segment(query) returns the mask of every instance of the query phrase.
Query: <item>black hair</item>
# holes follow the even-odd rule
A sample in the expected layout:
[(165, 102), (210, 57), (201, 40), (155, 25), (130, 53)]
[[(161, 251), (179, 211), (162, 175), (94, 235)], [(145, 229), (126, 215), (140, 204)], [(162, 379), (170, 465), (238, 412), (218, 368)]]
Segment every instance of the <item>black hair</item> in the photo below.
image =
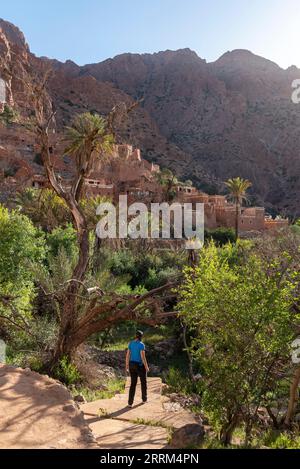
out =
[(138, 330), (136, 332), (136, 338), (141, 341), (143, 337), (144, 333), (142, 331)]

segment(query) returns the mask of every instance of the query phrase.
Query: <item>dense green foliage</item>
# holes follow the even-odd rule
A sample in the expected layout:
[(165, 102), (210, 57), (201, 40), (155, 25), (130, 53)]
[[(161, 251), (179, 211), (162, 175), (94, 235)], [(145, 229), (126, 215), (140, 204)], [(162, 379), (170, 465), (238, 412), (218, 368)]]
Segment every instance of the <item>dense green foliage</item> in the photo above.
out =
[(20, 331), (24, 331), (27, 327), (25, 320), (30, 318), (32, 309), (32, 303), (35, 295), (34, 282), (32, 267), (37, 264), (44, 262), (46, 255), (46, 250), (45, 239), (43, 235), (32, 223), (28, 218), (22, 215), (17, 211), (9, 211), (0, 204), (0, 311), (1, 317), (0, 322), (0, 326), (4, 334), (12, 336), (14, 331), (13, 325)]
[(59, 227), (55, 228), (52, 232), (47, 235), (47, 242), (49, 249), (49, 255), (56, 257), (63, 248), (69, 258), (73, 259), (77, 254), (78, 256), (77, 237), (76, 232), (71, 224), (69, 224), (64, 227)]
[[(250, 182), (239, 178), (229, 180), (226, 185), (236, 206), (236, 230), (220, 228), (205, 233), (206, 243), (198, 256), (191, 256), (185, 251), (158, 248), (141, 240), (134, 242), (127, 240), (98, 240), (94, 234), (97, 221), (96, 208), (104, 199), (100, 197), (85, 198), (84, 178), (92, 168), (96, 154), (100, 158), (111, 153), (113, 140), (109, 122), (100, 116), (87, 113), (77, 116), (66, 133), (67, 145), (65, 152), (72, 156), (78, 178), (67, 196), (57, 183), (54, 189), (27, 189), (14, 199), (16, 210), (10, 210), (0, 205), (0, 335), (8, 344), (8, 363), (30, 367), (35, 370), (45, 371), (44, 364), (53, 360), (50, 372), (70, 387), (92, 398), (100, 395), (85, 388), (85, 382), (73, 359), (80, 345), (87, 342), (109, 352), (124, 351), (142, 318), (153, 326), (152, 312), (179, 311), (179, 318), (172, 317), (165, 325), (148, 332), (148, 346), (167, 339), (176, 339), (177, 345), (170, 354), (154, 351), (154, 357), (171, 391), (191, 397), (193, 409), (208, 416), (215, 437), (206, 445), (230, 444), (235, 433), (240, 432), (247, 445), (259, 446), (265, 444), (275, 447), (297, 447), (297, 434), (279, 433), (284, 419), (273, 416), (279, 402), (288, 405), (291, 377), (295, 367), (291, 362), (291, 344), (299, 331), (300, 311), (299, 282), (300, 258), (299, 223), (273, 237), (263, 236), (256, 241), (238, 241), (240, 205), (246, 200)], [(167, 201), (173, 201), (180, 183), (172, 172), (166, 169), (157, 175)], [(163, 298), (151, 297), (147, 292), (158, 289), (174, 279), (180, 280), (177, 289), (165, 291)], [(268, 413), (267, 432), (260, 433), (259, 411), (263, 408)], [(124, 386), (124, 380), (116, 380), (105, 389), (109, 397)], [(17, 118), (6, 108), (0, 119), (8, 125)], [(150, 302), (140, 301), (139, 295), (146, 294)], [(45, 162), (47, 157), (39, 155), (36, 162)], [(127, 307), (131, 301), (136, 309)]]
[(184, 260), (182, 254), (166, 250), (161, 250), (158, 252), (142, 253), (138, 253), (134, 256), (131, 250), (121, 250), (121, 251), (113, 253), (110, 263), (110, 268), (112, 273), (117, 276), (130, 275), (129, 284), (133, 289), (139, 286), (143, 286), (148, 290), (156, 288), (164, 284), (169, 279), (173, 277), (178, 273), (178, 269), (183, 266), (183, 262)]
[(230, 242), (234, 244), (235, 238), (235, 234), (233, 229), (220, 227), (214, 230), (205, 230), (205, 240), (209, 241), (213, 240), (217, 244), (221, 246), (226, 244)]
[(2, 206), (0, 206), (0, 284), (8, 282), (17, 286), (23, 282), (32, 279), (32, 275), (29, 268), (29, 262), (42, 262), (45, 257), (45, 242), (43, 234), (36, 228), (28, 218), (22, 215), (17, 211), (10, 211)]
[(45, 231), (50, 231), (57, 227), (64, 226), (66, 223), (71, 222), (71, 218), (68, 212), (66, 205), (62, 199), (56, 195), (54, 191), (49, 189), (38, 190), (31, 188), (27, 188), (23, 192), (18, 194), (16, 200), (17, 205), (19, 206), (23, 214), (28, 216), (36, 225), (41, 227)]
[(232, 256), (235, 256), (235, 249), (229, 244), (221, 251), (211, 243), (201, 254), (199, 264), (195, 270), (186, 269), (184, 286), (179, 290), (180, 299), (179, 308), (183, 319), (191, 331), (192, 339), (190, 350), (196, 366), (203, 376), (202, 383), (202, 405), (220, 425), (222, 438), (226, 444), (230, 442), (233, 430), (242, 421), (246, 427), (247, 437), (250, 437), (252, 427), (257, 418), (258, 409), (263, 405), (270, 407), (280, 391), (281, 383), (278, 376), (291, 368), (290, 357), (290, 346), (295, 336), (295, 330), (300, 318), (292, 306), (298, 299), (297, 289), (299, 280), (299, 272), (288, 267), (282, 268), (283, 264), (288, 266), (291, 259), (287, 253), (282, 253), (281, 258), (271, 259), (268, 263), (250, 250), (246, 257), (240, 257), (239, 262), (232, 263)]
[[(1, 333), (8, 341), (8, 359), (11, 364), (29, 365), (34, 369), (41, 369), (46, 355), (55, 342), (58, 328), (59, 310), (59, 301), (63, 300), (64, 292), (63, 285), (70, 279), (78, 257), (77, 235), (72, 224), (63, 218), (64, 206), (51, 190), (35, 191), (27, 190), (18, 200), (18, 209), (10, 211), (0, 206), (0, 295), (9, 295), (7, 306), (0, 302), (0, 311), (15, 322), (1, 321)], [(148, 252), (145, 256), (135, 252), (129, 247), (118, 252), (109, 246), (98, 249), (94, 235), (90, 235), (91, 262), (86, 282), (87, 286), (97, 286), (107, 292), (115, 292), (122, 295), (141, 294), (152, 288), (159, 286), (176, 274), (183, 265), (182, 253), (173, 253), (168, 251), (156, 252)], [(88, 201), (82, 200), (82, 207), (90, 216), (91, 225), (96, 223), (95, 211), (100, 199), (96, 198)], [(100, 345), (108, 339), (113, 341), (113, 334), (119, 330), (117, 326), (114, 331), (108, 330), (93, 339)], [(69, 368), (60, 364), (56, 371), (61, 375), (65, 374), (64, 382), (69, 382)], [(51, 207), (49, 220), (43, 213), (41, 225), (39, 217), (46, 206)], [(132, 334), (137, 325), (128, 321)], [(124, 324), (119, 326), (124, 329)]]
[(63, 357), (59, 362), (54, 371), (54, 376), (59, 380), (60, 380), (69, 386), (72, 385), (79, 383), (81, 379), (81, 376), (77, 369), (76, 365), (70, 362), (68, 358), (67, 357)]
[(9, 125), (18, 122), (19, 118), (19, 115), (17, 111), (11, 107), (6, 104), (2, 113), (0, 113), (0, 122), (2, 122), (6, 125)]
[[(32, 220), (34, 224), (40, 227), (45, 231), (50, 232), (56, 228), (62, 228), (72, 223), (72, 218), (68, 210), (65, 202), (51, 189), (45, 189), (39, 190), (31, 188), (27, 188), (16, 196), (16, 203), (23, 214), (28, 216)], [(94, 230), (98, 220), (96, 213), (96, 209), (100, 203), (107, 199), (100, 196), (94, 196), (96, 197), (84, 198), (79, 202), (87, 218), (89, 229)]]

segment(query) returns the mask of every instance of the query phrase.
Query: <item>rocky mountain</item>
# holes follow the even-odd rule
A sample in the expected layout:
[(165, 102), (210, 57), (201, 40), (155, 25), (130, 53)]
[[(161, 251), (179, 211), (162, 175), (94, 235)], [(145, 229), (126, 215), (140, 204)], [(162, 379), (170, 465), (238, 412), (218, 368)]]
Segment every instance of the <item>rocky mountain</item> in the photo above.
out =
[[(192, 179), (197, 186), (208, 192), (222, 191), (222, 182), (229, 177), (240, 176), (248, 178), (253, 182), (253, 202), (266, 205), (269, 209), (293, 215), (300, 215), (300, 189), (298, 182), (300, 175), (300, 106), (293, 103), (291, 99), (293, 79), (300, 78), (300, 70), (294, 67), (284, 70), (274, 63), (245, 50), (237, 50), (226, 53), (214, 63), (208, 63), (191, 50), (166, 51), (153, 54), (124, 54), (97, 64), (92, 64), (80, 67), (71, 61), (63, 63), (45, 58), (36, 58), (30, 53), (23, 36), (13, 25), (0, 21), (0, 29), (11, 46), (23, 51), (23, 59), (34, 60), (36, 64), (48, 62), (54, 70), (54, 76), (50, 84), (49, 92), (57, 109), (58, 124), (60, 128), (69, 123), (74, 113), (89, 110), (105, 114), (119, 101), (132, 102), (143, 97), (143, 102), (131, 115), (126, 125), (119, 129), (119, 140), (141, 147), (143, 157), (174, 170), (181, 178)], [(17, 82), (11, 89), (17, 105), (25, 101), (19, 98)]]
[(295, 212), (299, 213), (299, 195), (298, 181), (300, 174), (300, 105), (293, 104), (291, 98), (293, 80), (300, 77), (300, 71), (295, 66), (285, 71), (272, 62), (244, 50), (236, 50), (225, 54), (214, 63), (207, 63), (190, 50), (186, 49), (174, 52), (168, 51), (152, 55), (139, 55), (125, 54), (99, 64), (88, 65), (79, 69), (79, 74), (94, 76), (97, 80), (109, 82), (134, 98), (144, 97), (143, 106), (155, 121), (163, 135), (191, 157), (190, 165), (184, 169), (184, 175), (193, 180), (206, 190), (214, 190), (197, 172), (199, 166), (219, 180), (238, 175), (249, 178), (254, 184), (254, 192), (258, 202), (282, 211)]

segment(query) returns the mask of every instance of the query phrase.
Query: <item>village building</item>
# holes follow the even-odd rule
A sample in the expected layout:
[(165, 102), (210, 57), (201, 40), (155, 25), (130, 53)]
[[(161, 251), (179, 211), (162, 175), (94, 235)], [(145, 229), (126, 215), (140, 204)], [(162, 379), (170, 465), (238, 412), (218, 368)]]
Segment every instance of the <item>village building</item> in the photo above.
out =
[(31, 186), (31, 187), (37, 189), (43, 189), (49, 187), (49, 184), (47, 178), (44, 176), (39, 174), (34, 174), (30, 180)]
[[(194, 204), (199, 203), (204, 203), (205, 219), (205, 228), (212, 230), (222, 227), (227, 228), (235, 228), (236, 212), (236, 208), (234, 204), (228, 202), (225, 196), (219, 195), (210, 195), (200, 192), (193, 188), (192, 192), (179, 192), (180, 194), (179, 200), (180, 200), (184, 203), (190, 203)], [(262, 207), (241, 207), (239, 217), (239, 228), (240, 232), (259, 231), (263, 231), (266, 229), (273, 229), (280, 228), (288, 225), (288, 220), (273, 220), (273, 224), (269, 224), (268, 219), (265, 214), (265, 209)], [(268, 224), (268, 228), (266, 226), (266, 222)]]
[(100, 195), (110, 197), (117, 203), (119, 195), (127, 195), (130, 203), (140, 200), (150, 203), (156, 201), (160, 201), (162, 197), (162, 188), (157, 179), (157, 175), (160, 171), (159, 166), (151, 163), (141, 158), (141, 152), (130, 145), (114, 145), (112, 154), (107, 159), (101, 160), (95, 162), (93, 171), (85, 178), (85, 188), (87, 196), (92, 195)]
[[(107, 197), (117, 204), (120, 195), (127, 195), (129, 204), (136, 202), (142, 202), (148, 204), (158, 202), (164, 202), (164, 191), (158, 177), (160, 170), (159, 166), (142, 159), (140, 150), (130, 145), (114, 145), (112, 154), (106, 158), (95, 161), (94, 169), (85, 179), (85, 193), (86, 197), (98, 196)], [(209, 195), (196, 189), (192, 186), (179, 183), (175, 187), (175, 201), (192, 204), (193, 209), (197, 208), (195, 204), (200, 203), (204, 204), (205, 224), (205, 229), (212, 230), (219, 228), (234, 228), (236, 219), (236, 208), (234, 204), (230, 203), (224, 195)], [(241, 207), (239, 217), (239, 229), (241, 233), (254, 232), (262, 232), (266, 230), (276, 230), (288, 226), (288, 220), (279, 218), (273, 219), (267, 216), (263, 207)], [(42, 175), (34, 175), (31, 180), (31, 186), (38, 189), (48, 187), (48, 180)]]

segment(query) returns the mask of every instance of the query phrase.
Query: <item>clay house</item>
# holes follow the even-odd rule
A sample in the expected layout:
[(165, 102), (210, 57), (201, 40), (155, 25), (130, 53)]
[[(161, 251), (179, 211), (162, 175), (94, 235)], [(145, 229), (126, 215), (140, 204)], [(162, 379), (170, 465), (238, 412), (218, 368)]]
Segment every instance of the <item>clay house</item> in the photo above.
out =
[(177, 195), (177, 197), (185, 197), (185, 195), (194, 195), (198, 193), (197, 189), (191, 186), (188, 186), (178, 183), (175, 188)]
[(43, 175), (39, 174), (34, 174), (36, 175), (33, 175), (30, 182), (31, 187), (37, 189), (45, 189), (43, 188), (49, 187), (48, 179)]
[(288, 225), (288, 221), (289, 220), (278, 217), (277, 217), (274, 219), (271, 218), (273, 217), (266, 217), (264, 226), (266, 230), (268, 230), (272, 231), (287, 227)]
[[(159, 166), (142, 159), (140, 149), (135, 149), (130, 145), (114, 145), (112, 154), (104, 160), (96, 161), (93, 170), (85, 180), (85, 190), (86, 196), (99, 196), (107, 197), (118, 203), (119, 195), (128, 195), (128, 203), (142, 202), (147, 204), (164, 201), (163, 189), (158, 180), (157, 175), (160, 171)], [(192, 204), (194, 211), (196, 202), (204, 204), (205, 222), (205, 228), (212, 230), (222, 227), (229, 228), (235, 228), (236, 212), (235, 204), (229, 203), (225, 195), (209, 195), (196, 189), (192, 186), (179, 183), (175, 186), (176, 194), (175, 201)], [(264, 207), (242, 207), (240, 211), (239, 228), (242, 233), (253, 232), (260, 232), (266, 230), (276, 230), (288, 225), (288, 220), (278, 218), (274, 220), (266, 216)], [(48, 187), (48, 180), (43, 175), (34, 175), (31, 180), (31, 186), (38, 189)]]
[[(219, 195), (210, 195), (200, 192), (193, 188), (192, 192), (184, 190), (179, 192), (179, 200), (185, 203), (190, 203), (194, 204), (199, 203), (204, 203), (205, 223), (206, 229), (216, 229), (221, 227), (230, 228), (235, 228), (236, 212), (236, 208), (234, 204), (228, 202), (225, 196)], [(241, 232), (260, 232), (266, 229), (271, 230), (276, 230), (288, 226), (288, 220), (279, 218), (275, 220), (270, 219), (266, 216), (264, 207), (243, 207), (240, 209), (239, 224), (239, 228)]]
[(93, 196), (100, 195), (104, 197), (109, 197), (113, 198), (114, 196), (114, 184), (111, 184), (107, 183), (105, 179), (101, 178), (100, 177), (100, 176), (95, 173), (91, 173), (89, 177), (85, 179), (85, 187), (86, 195), (89, 196)]
[(111, 197), (117, 202), (120, 195), (127, 195), (130, 203), (140, 200), (147, 202), (154, 201), (156, 196), (162, 191), (160, 186), (156, 179), (156, 175), (160, 170), (159, 166), (153, 164), (142, 159), (140, 150), (135, 149), (130, 145), (114, 145), (112, 154), (104, 161), (96, 161), (94, 171), (86, 178), (85, 185), (87, 194), (99, 195)]

